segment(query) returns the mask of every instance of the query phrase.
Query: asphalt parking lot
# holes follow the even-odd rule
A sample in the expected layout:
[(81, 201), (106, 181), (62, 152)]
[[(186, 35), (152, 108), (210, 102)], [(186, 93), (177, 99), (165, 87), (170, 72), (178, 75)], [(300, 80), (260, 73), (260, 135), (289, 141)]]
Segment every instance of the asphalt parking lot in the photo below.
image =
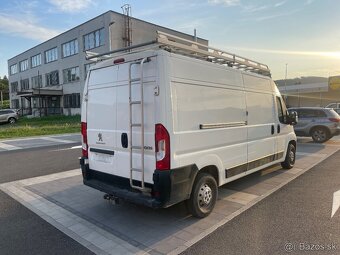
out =
[[(324, 144), (313, 144), (309, 138), (299, 139), (296, 166), (290, 170), (284, 170), (277, 166), (269, 168), (226, 185), (219, 189), (219, 200), (213, 213), (207, 218), (200, 220), (194, 218), (189, 215), (183, 203), (167, 209), (155, 210), (123, 202), (117, 205), (111, 204), (103, 199), (103, 193), (92, 189), (83, 185), (80, 171), (79, 169), (0, 184), (0, 189), (18, 201), (55, 227), (87, 248), (97, 254), (141, 254), (145, 253), (156, 254), (177, 254), (185, 250), (237, 216), (302, 174), (340, 149), (340, 140), (332, 140)], [(71, 139), (62, 138), (66, 141)]]

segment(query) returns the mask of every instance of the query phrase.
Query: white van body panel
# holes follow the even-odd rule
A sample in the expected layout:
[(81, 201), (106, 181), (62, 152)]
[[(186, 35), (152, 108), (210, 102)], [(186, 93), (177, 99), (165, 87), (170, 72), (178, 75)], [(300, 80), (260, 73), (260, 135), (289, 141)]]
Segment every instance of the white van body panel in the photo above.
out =
[[(86, 83), (82, 111), (82, 122), (87, 122), (87, 127), (90, 169), (109, 174), (126, 178), (130, 178), (129, 152), (128, 148), (123, 148), (121, 142), (121, 133), (129, 133), (128, 77), (129, 61), (151, 56), (151, 61), (144, 65), (144, 94), (145, 144), (149, 149), (145, 150), (145, 182), (152, 184), (156, 165), (155, 152), (155, 124), (160, 123), (166, 128), (170, 136), (171, 146), (171, 170), (194, 164), (200, 170), (206, 167), (215, 167), (218, 171), (218, 185), (221, 185), (274, 164), (284, 161), (289, 141), (297, 141), (292, 126), (280, 123), (278, 119), (276, 97), (281, 97), (274, 83), (267, 77), (196, 59), (159, 50), (154, 50), (124, 55), (125, 63), (113, 65), (113, 60), (104, 61), (91, 68)], [(114, 151), (114, 156), (102, 155), (95, 152), (91, 152), (91, 148), (103, 149)], [(140, 154), (134, 152), (133, 161), (137, 168), (140, 163)], [(138, 77), (140, 70), (136, 65), (132, 70), (133, 77)], [(140, 118), (137, 111), (132, 114), (133, 122), (139, 122)], [(133, 134), (133, 140), (138, 141), (140, 134), (136, 130)], [(131, 85), (135, 90), (133, 94), (139, 96), (137, 85)], [(135, 174), (134, 179), (139, 180), (141, 175)], [(100, 133), (103, 141), (97, 140)]]
[[(121, 133), (129, 133), (129, 104), (128, 79), (129, 64), (112, 65), (91, 70), (87, 90), (87, 98), (89, 103), (87, 106), (87, 126), (89, 153), (89, 168), (113, 175), (129, 178), (130, 174), (130, 167), (129, 162), (130, 158), (129, 149), (121, 147)], [(144, 109), (145, 147), (150, 148), (145, 153), (145, 180), (150, 183), (152, 182), (152, 175), (155, 167), (154, 144), (155, 103), (154, 90), (156, 83), (156, 64), (154, 60), (144, 65), (149, 65), (144, 72)], [(141, 119), (139, 106), (134, 107), (132, 119), (132, 123), (140, 123)], [(140, 153), (134, 151), (133, 166), (136, 168), (141, 168)], [(132, 84), (133, 100), (137, 100), (140, 95), (140, 90), (136, 82)], [(114, 151), (114, 156), (100, 154), (102, 153), (91, 152), (91, 149), (101, 149)], [(134, 145), (140, 146), (140, 131), (133, 131), (133, 137)], [(138, 65), (132, 65), (132, 78), (137, 78), (140, 71)], [(140, 173), (134, 173), (136, 179), (141, 179)], [(102, 141), (97, 140), (100, 133)]]

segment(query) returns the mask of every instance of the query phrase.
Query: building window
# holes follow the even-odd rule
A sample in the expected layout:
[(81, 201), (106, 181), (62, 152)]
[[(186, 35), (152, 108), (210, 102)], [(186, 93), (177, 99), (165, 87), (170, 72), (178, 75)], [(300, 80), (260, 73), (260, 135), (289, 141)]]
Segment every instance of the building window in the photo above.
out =
[(12, 82), (11, 85), (11, 93), (19, 92), (18, 91), (18, 82)]
[(59, 73), (58, 71), (54, 71), (52, 72), (51, 72), (47, 74), (46, 75), (46, 86), (60, 85), (59, 84)]
[(41, 54), (37, 54), (39, 55), (36, 55), (32, 57), (31, 58), (31, 66), (32, 68), (38, 66), (42, 65), (41, 64)]
[(84, 35), (84, 50), (89, 50), (103, 45), (104, 43), (104, 28), (97, 30), (88, 34)]
[(10, 67), (10, 74), (12, 75), (18, 73), (18, 65), (16, 64), (12, 65)]
[(29, 79), (24, 79), (20, 81), (20, 83), (21, 91), (28, 90), (29, 90)]
[(68, 83), (73, 82), (79, 80), (79, 67), (74, 67), (72, 68), (64, 69), (63, 72), (63, 79), (64, 83)]
[(37, 75), (39, 76), (35, 76), (31, 78), (32, 88), (38, 88), (40, 87), (41, 89), (42, 85), (42, 75)]
[(15, 100), (11, 100), (11, 108), (16, 109), (20, 108), (19, 107), (19, 100), (17, 99), (13, 99)]
[(78, 93), (74, 93), (76, 94), (72, 94), (64, 95), (64, 108), (80, 108), (80, 94)]
[(62, 44), (62, 56), (65, 57), (71, 56), (77, 54), (78, 54), (79, 50), (78, 49), (78, 41), (76, 38), (75, 40), (68, 42), (64, 44)]
[(58, 59), (58, 51), (56, 46), (55, 48), (45, 51), (45, 63), (47, 63), (55, 61)]
[(28, 59), (21, 61), (20, 64), (20, 71), (22, 72), (28, 69)]
[(95, 63), (89, 63), (84, 65), (84, 69), (85, 73), (84, 71), (85, 76), (84, 79), (86, 79), (88, 71), (89, 71), (90, 67), (95, 65)]

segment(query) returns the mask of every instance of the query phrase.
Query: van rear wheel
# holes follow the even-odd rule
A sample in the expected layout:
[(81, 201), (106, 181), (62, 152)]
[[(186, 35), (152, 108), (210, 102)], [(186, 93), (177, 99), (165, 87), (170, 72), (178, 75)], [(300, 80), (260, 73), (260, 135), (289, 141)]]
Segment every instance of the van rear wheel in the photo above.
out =
[(191, 194), (190, 198), (187, 203), (190, 213), (194, 216), (198, 218), (203, 218), (209, 215), (212, 211), (216, 203), (218, 194), (218, 189), (216, 181), (214, 177), (209, 174), (205, 173), (201, 173), (196, 177)]
[(288, 146), (286, 156), (285, 161), (281, 163), (282, 168), (286, 169), (290, 169), (294, 166), (296, 158), (296, 146), (295, 148), (294, 144), (290, 143)]

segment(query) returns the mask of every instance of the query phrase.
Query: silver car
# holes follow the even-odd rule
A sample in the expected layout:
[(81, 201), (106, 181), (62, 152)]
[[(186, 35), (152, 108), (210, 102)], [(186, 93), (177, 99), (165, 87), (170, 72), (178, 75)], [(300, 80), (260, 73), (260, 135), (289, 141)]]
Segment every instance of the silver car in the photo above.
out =
[(0, 110), (0, 123), (2, 123), (6, 122), (12, 124), (13, 124), (18, 120), (19, 116), (16, 110), (8, 109), (3, 109), (5, 110)]
[(328, 140), (334, 136), (340, 134), (340, 117), (337, 112), (330, 108), (312, 107), (302, 107), (300, 108), (288, 108), (289, 112), (293, 111), (297, 112), (298, 118), (298, 123), (294, 127), (295, 132), (297, 136), (311, 136), (314, 141), (318, 143), (322, 143)]

